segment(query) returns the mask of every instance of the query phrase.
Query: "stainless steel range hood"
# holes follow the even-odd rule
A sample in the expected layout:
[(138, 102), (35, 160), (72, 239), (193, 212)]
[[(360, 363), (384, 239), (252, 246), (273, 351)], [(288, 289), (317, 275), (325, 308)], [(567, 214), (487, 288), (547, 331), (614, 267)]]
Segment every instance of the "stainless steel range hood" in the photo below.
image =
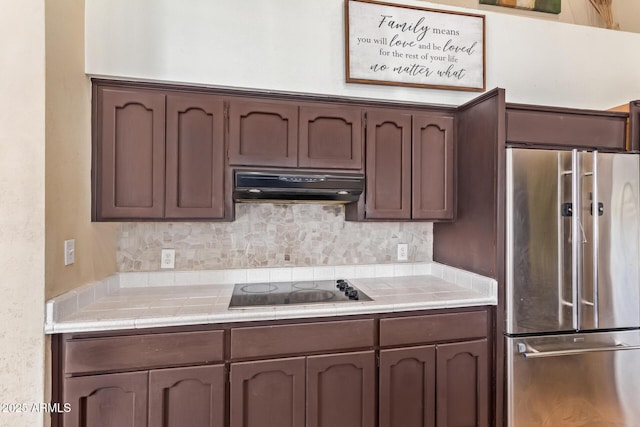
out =
[(364, 176), (360, 174), (326, 174), (314, 172), (286, 171), (235, 171), (234, 178), (233, 198), (235, 202), (263, 202), (286, 203), (306, 203), (310, 202), (327, 203), (350, 203), (358, 200), (364, 189)]

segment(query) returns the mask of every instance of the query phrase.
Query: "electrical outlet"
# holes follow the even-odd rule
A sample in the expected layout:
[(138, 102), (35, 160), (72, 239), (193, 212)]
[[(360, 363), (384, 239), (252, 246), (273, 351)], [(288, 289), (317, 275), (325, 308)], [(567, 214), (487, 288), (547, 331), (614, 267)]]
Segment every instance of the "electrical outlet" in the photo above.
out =
[(175, 266), (175, 250), (173, 249), (162, 249), (161, 254), (161, 268), (164, 269), (173, 269)]
[(402, 243), (397, 245), (397, 260), (400, 261), (407, 261), (408, 259), (408, 244)]
[(75, 239), (70, 239), (72, 240), (65, 240), (64, 243), (64, 264), (65, 266), (70, 265), (75, 263)]

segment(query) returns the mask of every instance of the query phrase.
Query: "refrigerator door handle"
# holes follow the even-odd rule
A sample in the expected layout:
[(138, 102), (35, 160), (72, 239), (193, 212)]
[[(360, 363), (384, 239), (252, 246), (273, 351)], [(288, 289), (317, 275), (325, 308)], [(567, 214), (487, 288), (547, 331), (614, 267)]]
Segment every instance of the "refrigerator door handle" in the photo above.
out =
[(571, 189), (572, 193), (571, 196), (572, 206), (575, 208), (571, 217), (571, 268), (572, 298), (575, 303), (572, 312), (572, 321), (574, 330), (578, 330), (579, 328), (581, 292), (579, 286), (581, 282), (581, 262), (580, 264), (582, 239), (577, 237), (582, 235), (581, 214), (579, 207), (581, 206), (579, 177), (581, 176), (579, 156), (578, 149), (572, 150), (571, 160), (573, 175)]
[(628, 350), (640, 350), (640, 345), (632, 345), (618, 344), (614, 346), (598, 347), (582, 349), (569, 350), (539, 351), (532, 347), (529, 347), (529, 351), (521, 353), (525, 359), (570, 356), (589, 353), (604, 352)]
[[(593, 249), (592, 253), (593, 259), (592, 279), (593, 293), (593, 302), (587, 304), (592, 305), (594, 316), (594, 324), (595, 328), (599, 328), (599, 312), (598, 303), (599, 299), (598, 290), (599, 289), (598, 282), (599, 273), (598, 269), (599, 249), (599, 219), (600, 213), (592, 216), (592, 241)], [(596, 206), (600, 206), (598, 188), (599, 184), (598, 179), (598, 152), (594, 150), (593, 155), (593, 178), (592, 201)]]
[[(563, 237), (560, 231), (562, 228), (562, 217), (573, 217), (573, 202), (564, 202), (563, 183), (564, 179), (569, 178), (573, 181), (573, 169), (571, 170), (565, 170), (558, 173), (557, 180), (557, 203), (561, 208), (561, 215), (556, 217), (557, 222), (556, 226), (558, 231), (557, 238), (557, 246), (558, 250), (557, 263), (558, 267), (557, 282), (558, 308), (558, 320), (559, 324), (564, 324), (564, 307), (572, 307), (572, 313), (575, 312), (573, 296), (574, 286), (572, 282), (572, 290), (570, 299), (565, 298), (564, 287), (564, 273), (563, 268), (564, 264), (563, 255)], [(558, 157), (558, 169), (562, 171), (562, 161)]]
[[(580, 243), (583, 244), (587, 243), (587, 238), (582, 221), (579, 221), (579, 228), (581, 232), (581, 239)], [(581, 297), (580, 302), (583, 305), (592, 307), (596, 307), (595, 303), (590, 301), (585, 298), (581, 296), (585, 293), (581, 292), (580, 293)], [(595, 238), (594, 240), (594, 254), (595, 252)], [(581, 329), (585, 325), (580, 325)], [(582, 251), (583, 255), (584, 257), (584, 251), (583, 253)], [(594, 262), (596, 261), (594, 258)], [(596, 325), (597, 327), (597, 323), (596, 321)], [(582, 282), (582, 277), (581, 280)]]

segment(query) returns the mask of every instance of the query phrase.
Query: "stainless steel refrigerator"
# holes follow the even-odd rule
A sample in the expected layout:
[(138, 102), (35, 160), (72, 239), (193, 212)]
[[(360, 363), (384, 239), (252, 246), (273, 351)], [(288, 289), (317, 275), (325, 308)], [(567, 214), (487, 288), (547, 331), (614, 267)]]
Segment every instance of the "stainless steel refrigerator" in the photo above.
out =
[(507, 148), (507, 293), (506, 297), (507, 413), (509, 426), (640, 427), (640, 248), (639, 155), (577, 150), (567, 151)]

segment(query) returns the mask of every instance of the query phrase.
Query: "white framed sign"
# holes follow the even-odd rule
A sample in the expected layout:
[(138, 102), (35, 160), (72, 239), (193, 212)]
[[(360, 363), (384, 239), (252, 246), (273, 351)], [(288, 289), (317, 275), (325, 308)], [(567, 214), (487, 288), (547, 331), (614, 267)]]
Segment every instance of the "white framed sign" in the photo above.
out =
[(353, 83), (365, 83), (473, 91), (485, 91), (485, 16), (438, 10), (366, 0), (345, 0), (346, 81)]

